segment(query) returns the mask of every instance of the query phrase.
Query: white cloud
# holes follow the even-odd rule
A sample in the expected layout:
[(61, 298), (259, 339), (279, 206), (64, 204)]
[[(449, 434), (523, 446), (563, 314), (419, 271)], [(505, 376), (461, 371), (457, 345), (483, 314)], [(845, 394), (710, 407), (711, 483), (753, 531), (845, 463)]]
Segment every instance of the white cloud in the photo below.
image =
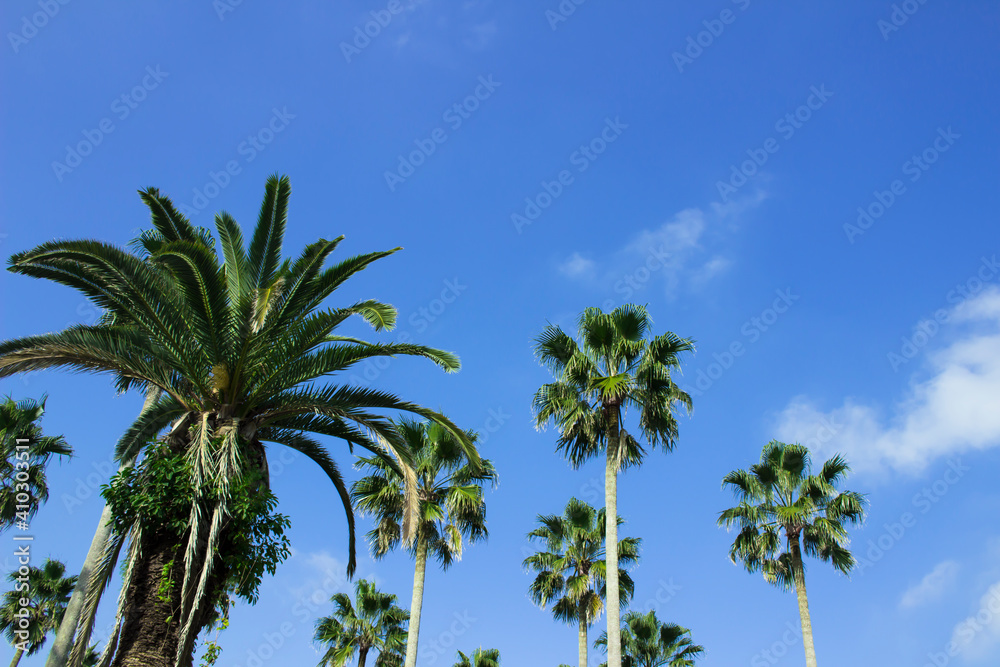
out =
[(930, 375), (922, 380), (913, 379), (905, 396), (885, 411), (851, 398), (846, 399), (842, 406), (825, 412), (806, 397), (796, 397), (778, 416), (776, 429), (779, 439), (800, 442), (815, 450), (817, 458), (839, 452), (847, 457), (855, 470), (871, 471), (889, 469), (918, 474), (935, 458), (1000, 445), (1000, 344), (1000, 289), (993, 287), (949, 310), (947, 332), (955, 336), (950, 344), (927, 353)]
[(954, 627), (948, 652), (953, 656), (960, 651), (964, 659), (978, 661), (991, 656), (992, 652), (1000, 643), (1000, 581), (992, 586), (980, 600), (977, 610)]
[(571, 273), (569, 268), (584, 268), (579, 260), (580, 252), (574, 252), (559, 268), (563, 274), (590, 281), (596, 274), (627, 302), (636, 291), (646, 287), (648, 283), (662, 284), (668, 296), (674, 296), (683, 281), (698, 287), (726, 271), (732, 262), (717, 251), (706, 257), (728, 228), (733, 226), (740, 215), (764, 201), (766, 194), (760, 191), (753, 194), (725, 205), (713, 203), (707, 212), (700, 208), (689, 208), (680, 211), (658, 226), (640, 230), (619, 249), (610, 253), (601, 261), (588, 260), (585, 271), (581, 270)]
[(940, 598), (955, 583), (960, 567), (956, 561), (944, 561), (938, 565), (917, 584), (911, 587), (903, 594), (899, 606), (905, 609), (917, 607)]
[(595, 264), (592, 260), (585, 258), (575, 251), (570, 257), (560, 264), (558, 268), (561, 273), (572, 278), (578, 278), (592, 275)]

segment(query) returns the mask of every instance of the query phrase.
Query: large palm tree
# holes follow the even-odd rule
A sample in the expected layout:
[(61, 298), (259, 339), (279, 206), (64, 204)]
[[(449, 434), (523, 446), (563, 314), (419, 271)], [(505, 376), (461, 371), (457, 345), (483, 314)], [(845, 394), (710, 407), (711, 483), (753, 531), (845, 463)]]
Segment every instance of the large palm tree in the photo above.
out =
[(484, 649), (480, 647), (474, 650), (470, 656), (458, 651), (459, 660), (454, 665), (454, 667), (499, 667), (500, 663), (500, 651), (497, 649)]
[(331, 598), (335, 606), (333, 614), (318, 620), (314, 640), (328, 646), (318, 667), (344, 667), (354, 655), (358, 655), (358, 667), (364, 667), (370, 652), (377, 651), (378, 655), (374, 663), (375, 667), (397, 667), (401, 662), (403, 649), (406, 642), (408, 612), (397, 605), (397, 596), (376, 590), (374, 583), (361, 579), (355, 584), (355, 599), (354, 604), (348, 594), (338, 593)]
[[(265, 441), (302, 451), (322, 468), (337, 489), (348, 517), (350, 574), (355, 568), (353, 517), (348, 491), (333, 459), (313, 435), (330, 436), (365, 449), (406, 470), (411, 458), (383, 411), (409, 411), (444, 425), (475, 465), (479, 458), (468, 436), (441, 415), (380, 390), (319, 382), (371, 357), (403, 355), (426, 357), (450, 372), (458, 369), (458, 359), (450, 353), (412, 344), (372, 344), (335, 333), (347, 318), (358, 315), (379, 331), (395, 325), (396, 309), (369, 299), (345, 307), (323, 308), (324, 301), (349, 277), (396, 250), (362, 254), (323, 268), (342, 238), (310, 243), (296, 260), (281, 260), (290, 185), (287, 178), (269, 178), (258, 221), (248, 245), (236, 220), (223, 212), (216, 217), (219, 248), (207, 230), (194, 228), (155, 188), (139, 193), (152, 212), (153, 229), (140, 236), (134, 252), (94, 240), (50, 242), (10, 258), (10, 271), (65, 284), (83, 293), (108, 314), (103, 322), (0, 343), (0, 376), (55, 367), (110, 374), (120, 391), (136, 388), (160, 393), (119, 440), (115, 455), (123, 462), (143, 460), (119, 479), (117, 529), (107, 548), (88, 596), (86, 612), (92, 618), (124, 543), (128, 542), (118, 623), (105, 650), (113, 665), (189, 665), (196, 636), (212, 619), (231, 591), (253, 600), (260, 574), (280, 560), (280, 548), (263, 559), (222, 558), (222, 552), (251, 548), (235, 516), (274, 536), (282, 528), (271, 515)], [(87, 648), (82, 625), (72, 656), (79, 660)], [(170, 506), (173, 515), (149, 518), (162, 507)], [(151, 445), (156, 436), (169, 427), (166, 437)], [(138, 501), (128, 492), (145, 489)]]
[(16, 667), (23, 654), (32, 655), (41, 650), (48, 634), (56, 628), (62, 616), (77, 578), (65, 576), (65, 566), (59, 561), (46, 559), (41, 568), (29, 566), (26, 576), (14, 570), (6, 578), (15, 585), (13, 590), (5, 592), (0, 600), (0, 629), (5, 637), (15, 647), (15, 655), (10, 667)]
[(38, 402), (28, 399), (17, 402), (8, 397), (0, 402), (0, 532), (20, 522), (25, 527), (48, 498), (48, 489), (45, 473), (46, 466), (53, 455), (70, 456), (73, 452), (62, 436), (47, 436), (43, 434), (39, 423), (45, 411), (45, 398)]
[(607, 586), (607, 621), (609, 630), (608, 665), (621, 667), (620, 637), (620, 600), (617, 544), (617, 475), (627, 467), (641, 464), (646, 449), (626, 428), (624, 420), (628, 409), (633, 407), (638, 415), (639, 434), (654, 448), (672, 450), (679, 432), (675, 412), (679, 405), (691, 410), (691, 397), (672, 380), (671, 373), (680, 368), (680, 354), (693, 350), (693, 342), (669, 332), (647, 339), (651, 319), (645, 307), (628, 303), (607, 314), (598, 308), (587, 308), (578, 320), (579, 342), (555, 325), (547, 326), (536, 341), (536, 354), (540, 362), (552, 372), (557, 381), (543, 386), (536, 392), (533, 403), (537, 427), (543, 428), (552, 421), (559, 430), (558, 448), (575, 468), (602, 452), (605, 456), (605, 483)]
[[(532, 599), (543, 608), (552, 602), (552, 612), (555, 619), (578, 626), (578, 641), (579, 667), (586, 667), (589, 644), (588, 629), (596, 621), (603, 609), (603, 600), (606, 595), (605, 534), (606, 532), (605, 510), (597, 510), (581, 500), (571, 498), (562, 515), (539, 515), (537, 521), (542, 525), (528, 534), (529, 539), (542, 542), (546, 550), (533, 554), (524, 560), (525, 566), (538, 573), (529, 589)], [(634, 590), (634, 584), (625, 568), (637, 561), (641, 539), (627, 537), (618, 541), (619, 582), (622, 606), (626, 605)], [(625, 521), (619, 517), (619, 525)]]
[(723, 486), (731, 488), (740, 504), (720, 513), (718, 524), (730, 528), (735, 526), (740, 529), (730, 550), (730, 558), (735, 563), (742, 563), (749, 572), (762, 572), (766, 581), (787, 590), (794, 587), (797, 596), (807, 667), (817, 667), (805, 581), (803, 553), (827, 561), (844, 574), (848, 574), (856, 562), (848, 548), (849, 542), (845, 524), (857, 524), (864, 520), (866, 500), (861, 494), (849, 491), (837, 492), (836, 485), (844, 479), (851, 468), (839, 454), (826, 461), (817, 475), (812, 474), (810, 453), (805, 446), (771, 441), (763, 449), (759, 463), (746, 470), (735, 470), (724, 477)]
[[(675, 624), (660, 622), (654, 610), (644, 614), (633, 610), (624, 616), (621, 632), (622, 662), (624, 667), (693, 667), (695, 661), (704, 651), (703, 646), (693, 644), (688, 629)], [(594, 644), (599, 647), (607, 647), (607, 633), (604, 633)], [(600, 667), (607, 667), (606, 663)]]
[[(404, 419), (395, 424), (399, 435), (411, 454), (419, 517), (413, 529), (415, 538), (409, 548), (415, 560), (414, 582), (405, 667), (414, 667), (416, 661), (427, 558), (433, 554), (445, 570), (462, 556), (464, 539), (473, 542), (487, 539), (488, 535), (483, 484), (497, 482), (495, 468), (487, 458), (471, 464), (465, 450), (453, 432), (437, 423)], [(375, 558), (382, 558), (400, 543), (407, 511), (406, 478), (382, 457), (361, 458), (358, 465), (370, 473), (353, 485), (351, 494), (360, 512), (375, 517), (377, 525), (367, 534)], [(478, 438), (474, 432), (466, 435), (473, 442)]]

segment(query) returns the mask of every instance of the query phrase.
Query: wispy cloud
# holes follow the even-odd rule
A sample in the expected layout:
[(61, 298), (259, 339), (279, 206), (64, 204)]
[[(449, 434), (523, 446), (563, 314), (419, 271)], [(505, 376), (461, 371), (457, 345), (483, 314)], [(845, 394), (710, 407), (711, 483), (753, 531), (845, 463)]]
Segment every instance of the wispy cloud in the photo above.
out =
[(908, 589), (903, 595), (898, 606), (905, 609), (918, 607), (938, 599), (946, 593), (955, 583), (960, 567), (957, 562), (948, 560), (940, 563), (918, 583)]
[[(810, 445), (818, 456), (839, 452), (847, 457), (855, 470), (873, 471), (890, 469), (917, 474), (934, 459), (951, 454), (1000, 446), (1000, 321), (1000, 289), (992, 288), (957, 306), (949, 312), (948, 326), (954, 342), (928, 354), (930, 376), (922, 380), (913, 378), (905, 396), (888, 409), (849, 397), (839, 408), (823, 411), (807, 397), (797, 397), (778, 415), (776, 430), (778, 438)], [(824, 430), (826, 437), (816, 438), (818, 430)]]
[(1000, 645), (1000, 581), (992, 586), (980, 600), (977, 610), (956, 625), (953, 629), (949, 654), (960, 652), (965, 660), (978, 661), (991, 656), (992, 651)]
[(761, 204), (766, 198), (764, 191), (757, 192), (724, 205), (715, 202), (706, 209), (692, 208), (681, 210), (659, 225), (639, 230), (621, 247), (598, 259), (584, 259), (580, 251), (574, 251), (556, 267), (561, 274), (586, 282), (597, 282), (611, 287), (627, 301), (638, 290), (650, 283), (661, 285), (666, 296), (673, 297), (685, 285), (700, 287), (728, 270), (733, 261), (724, 254), (725, 239), (736, 227), (742, 215)]

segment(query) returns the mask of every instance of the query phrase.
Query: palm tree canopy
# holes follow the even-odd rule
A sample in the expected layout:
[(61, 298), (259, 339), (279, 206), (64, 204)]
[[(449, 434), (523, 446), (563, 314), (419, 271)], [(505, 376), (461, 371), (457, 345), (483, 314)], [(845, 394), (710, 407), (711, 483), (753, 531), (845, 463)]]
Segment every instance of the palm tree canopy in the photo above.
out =
[(339, 593), (330, 598), (334, 603), (333, 615), (318, 620), (313, 640), (328, 646), (318, 667), (342, 667), (358, 652), (378, 651), (379, 655), (375, 663), (376, 667), (391, 667), (399, 663), (406, 641), (406, 623), (410, 614), (397, 605), (397, 596), (376, 590), (374, 583), (361, 579), (355, 583), (355, 598), (353, 602), (347, 594)]
[[(16, 570), (7, 575), (7, 579), (15, 585), (13, 589), (4, 593), (0, 602), (0, 630), (9, 643), (15, 646), (23, 646), (27, 655), (33, 655), (43, 648), (47, 634), (57, 628), (71, 596), (77, 577), (65, 577), (65, 565), (59, 561), (46, 559), (41, 568), (29, 566), (27, 576), (22, 576)], [(28, 611), (27, 618), (21, 619), (24, 608)], [(22, 607), (22, 600), (28, 600), (28, 607)]]
[[(193, 493), (189, 519), (184, 524), (186, 547), (182, 587), (186, 603), (180, 614), (184, 644), (194, 631), (194, 610), (204, 598), (236, 490), (268, 490), (265, 443), (275, 443), (299, 451), (318, 464), (336, 488), (347, 518), (349, 537), (348, 574), (356, 569), (354, 516), (347, 487), (329, 451), (314, 438), (328, 436), (359, 447), (404, 471), (412, 458), (385, 413), (409, 412), (437, 423), (454, 437), (474, 466), (480, 459), (469, 437), (442, 415), (381, 390), (329, 382), (358, 363), (374, 357), (406, 355), (427, 358), (448, 372), (459, 370), (456, 355), (420, 345), (397, 343), (374, 344), (336, 333), (347, 319), (358, 315), (377, 331), (392, 329), (398, 316), (394, 307), (368, 298), (339, 308), (323, 305), (348, 278), (400, 248), (349, 257), (326, 266), (343, 237), (309, 243), (297, 258), (282, 258), (290, 188), (287, 177), (268, 178), (256, 226), (247, 242), (238, 223), (224, 211), (215, 217), (217, 242), (208, 230), (196, 228), (154, 187), (139, 192), (151, 212), (152, 228), (136, 240), (131, 251), (97, 240), (53, 241), (10, 257), (9, 271), (60, 283), (79, 291), (105, 312), (98, 323), (0, 342), (0, 378), (18, 373), (56, 368), (111, 375), (119, 392), (136, 388), (158, 396), (117, 442), (116, 457), (124, 463), (134, 462), (168, 427), (167, 449), (182, 452)], [(107, 548), (98, 577), (106, 583), (127, 535), (120, 532)], [(93, 612), (103, 584), (88, 600), (88, 613)], [(405, 539), (415, 517), (403, 522)], [(142, 526), (135, 522), (129, 534), (139, 536)], [(133, 547), (128, 562), (139, 557)]]
[[(522, 565), (538, 573), (528, 590), (534, 602), (544, 608), (551, 602), (555, 619), (571, 624), (579, 623), (581, 610), (588, 626), (595, 622), (603, 609), (603, 601), (606, 596), (606, 571), (605, 552), (606, 522), (604, 509), (597, 510), (577, 498), (571, 498), (562, 515), (539, 515), (537, 519), (540, 526), (528, 534), (530, 540), (543, 543), (545, 549), (526, 558)], [(621, 607), (626, 607), (634, 591), (634, 583), (625, 568), (637, 563), (641, 539), (628, 537), (618, 540), (619, 579), (622, 592)], [(618, 525), (625, 521), (619, 516)]]
[[(630, 612), (623, 617), (623, 627), (621, 631), (622, 661), (623, 667), (691, 667), (704, 650), (702, 646), (693, 644), (688, 629), (675, 624), (659, 622), (654, 610), (645, 614), (635, 611)], [(595, 643), (595, 647), (607, 647), (606, 631)], [(607, 667), (606, 663), (600, 667)]]
[(499, 667), (500, 663), (500, 651), (497, 649), (485, 649), (481, 648), (476, 648), (470, 657), (458, 650), (459, 661), (454, 664), (454, 667)]
[[(553, 421), (561, 433), (556, 445), (575, 467), (611, 447), (622, 469), (641, 462), (646, 450), (622, 423), (623, 412), (633, 407), (638, 413), (639, 432), (653, 448), (673, 449), (678, 433), (675, 409), (679, 405), (691, 410), (691, 398), (671, 379), (671, 372), (680, 368), (680, 354), (694, 350), (694, 342), (669, 332), (647, 339), (652, 320), (645, 306), (626, 304), (609, 313), (597, 308), (587, 308), (578, 320), (579, 342), (557, 326), (548, 325), (536, 341), (535, 352), (539, 360), (558, 380), (543, 386), (536, 392), (533, 404), (538, 429)], [(617, 427), (620, 441), (613, 443), (608, 440)]]
[(838, 492), (836, 487), (851, 470), (845, 459), (838, 454), (826, 461), (817, 474), (812, 474), (810, 453), (805, 446), (772, 441), (763, 448), (759, 463), (746, 470), (735, 470), (724, 477), (723, 487), (732, 489), (739, 504), (720, 513), (718, 524), (728, 528), (737, 527), (739, 531), (730, 550), (730, 558), (735, 563), (740, 562), (751, 572), (762, 572), (768, 582), (787, 589), (794, 585), (793, 559), (787, 545), (800, 543), (806, 554), (832, 563), (837, 570), (847, 575), (856, 562), (848, 547), (849, 541), (845, 524), (857, 525), (864, 520), (867, 501), (862, 494), (849, 491)]
[[(497, 484), (498, 476), (491, 461), (481, 458), (476, 466), (469, 462), (465, 450), (451, 432), (435, 422), (401, 419), (395, 425), (401, 442), (405, 444), (412, 457), (411, 463), (418, 502), (416, 536), (426, 541), (429, 550), (446, 569), (462, 556), (464, 540), (475, 542), (487, 539), (486, 508), (483, 484)], [(352, 486), (351, 496), (360, 512), (375, 517), (377, 525), (367, 534), (375, 557), (381, 558), (400, 543), (407, 505), (406, 478), (382, 457), (360, 458), (357, 466), (370, 472)], [(474, 432), (467, 432), (467, 437), (473, 443), (479, 438)], [(411, 543), (410, 550), (416, 549), (416, 543)]]
[(72, 456), (72, 450), (62, 436), (48, 436), (43, 434), (39, 423), (45, 411), (45, 397), (40, 402), (29, 399), (16, 402), (9, 396), (0, 402), (0, 531), (6, 530), (19, 521), (29, 522), (49, 496), (45, 472), (49, 460), (53, 455)]

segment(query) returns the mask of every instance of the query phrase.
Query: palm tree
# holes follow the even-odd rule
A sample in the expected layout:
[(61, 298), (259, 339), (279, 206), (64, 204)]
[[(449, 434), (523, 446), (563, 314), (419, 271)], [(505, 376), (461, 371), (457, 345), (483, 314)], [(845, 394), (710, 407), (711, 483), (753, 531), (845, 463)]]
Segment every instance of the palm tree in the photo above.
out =
[(861, 494), (849, 491), (837, 492), (836, 486), (851, 469), (839, 454), (825, 462), (819, 474), (812, 476), (810, 453), (805, 446), (771, 441), (763, 449), (759, 463), (746, 470), (735, 470), (724, 477), (723, 486), (732, 488), (739, 505), (721, 512), (718, 524), (729, 528), (736, 526), (740, 529), (730, 550), (730, 558), (734, 563), (741, 562), (749, 572), (762, 572), (766, 581), (787, 590), (794, 587), (797, 595), (807, 667), (817, 667), (804, 574), (803, 553), (829, 562), (842, 573), (848, 574), (855, 564), (855, 559), (847, 547), (849, 542), (845, 523), (857, 524), (864, 520), (866, 500)]
[(407, 611), (397, 606), (397, 596), (380, 592), (375, 588), (374, 583), (361, 579), (355, 584), (355, 604), (347, 594), (338, 593), (331, 598), (335, 606), (333, 614), (318, 620), (314, 640), (328, 646), (318, 667), (343, 667), (357, 652), (358, 656), (358, 667), (365, 667), (367, 656), (372, 650), (380, 653), (375, 661), (375, 667), (397, 667), (401, 661), (407, 633), (405, 626), (409, 616)]
[(498, 649), (484, 649), (480, 647), (474, 650), (470, 657), (458, 650), (459, 661), (454, 664), (454, 667), (499, 667), (500, 663), (500, 653)]
[[(396, 424), (401, 441), (405, 443), (413, 458), (412, 466), (419, 507), (416, 513), (419, 519), (413, 529), (415, 539), (409, 548), (415, 560), (414, 582), (405, 667), (413, 667), (416, 662), (427, 557), (433, 554), (445, 570), (463, 555), (463, 538), (473, 543), (488, 538), (483, 483), (497, 483), (496, 471), (489, 459), (481, 459), (477, 466), (470, 463), (465, 450), (452, 432), (437, 423), (403, 419)], [(358, 464), (372, 473), (353, 484), (351, 495), (361, 513), (375, 516), (376, 526), (367, 534), (375, 558), (382, 558), (400, 543), (407, 513), (406, 478), (382, 457), (361, 458)], [(477, 436), (470, 431), (466, 436), (475, 443)]]
[[(688, 629), (675, 624), (659, 622), (654, 610), (645, 614), (635, 611), (630, 612), (624, 616), (624, 626), (621, 631), (622, 663), (624, 667), (692, 667), (696, 660), (704, 651), (702, 646), (693, 644)], [(607, 647), (607, 633), (604, 633), (594, 644), (599, 647)], [(600, 667), (608, 667), (606, 662)]]
[[(543, 542), (546, 550), (525, 558), (523, 565), (538, 573), (529, 590), (532, 598), (542, 608), (553, 601), (552, 611), (555, 619), (578, 626), (579, 667), (587, 667), (588, 629), (597, 619), (603, 609), (603, 599), (606, 595), (605, 535), (606, 525), (604, 509), (596, 510), (585, 502), (571, 497), (562, 515), (538, 515), (540, 526), (528, 534), (529, 539)], [(622, 606), (626, 605), (634, 590), (634, 584), (624, 567), (637, 562), (641, 538), (624, 538), (618, 541), (619, 580)]]
[(605, 482), (607, 586), (607, 622), (610, 633), (608, 660), (610, 667), (622, 667), (619, 641), (620, 615), (617, 521), (617, 474), (628, 467), (641, 464), (646, 449), (625, 429), (624, 418), (628, 407), (637, 409), (639, 432), (653, 448), (673, 449), (678, 433), (675, 411), (679, 404), (691, 410), (691, 398), (671, 379), (671, 371), (679, 369), (681, 353), (693, 350), (693, 342), (669, 332), (647, 340), (651, 319), (645, 307), (627, 303), (608, 314), (597, 308), (587, 308), (578, 320), (579, 343), (557, 326), (548, 325), (536, 341), (536, 357), (556, 376), (556, 381), (541, 387), (534, 396), (533, 405), (538, 429), (552, 421), (560, 431), (556, 449), (564, 453), (575, 468), (602, 452), (606, 455)]
[(43, 436), (39, 422), (45, 410), (45, 398), (38, 402), (28, 399), (16, 402), (8, 396), (0, 404), (0, 533), (21, 521), (26, 526), (37, 512), (41, 504), (49, 499), (45, 473), (46, 464), (53, 455), (72, 456), (72, 450), (62, 436)]
[(24, 653), (30, 656), (41, 650), (48, 634), (56, 628), (68, 602), (76, 577), (65, 577), (65, 565), (59, 561), (46, 559), (41, 568), (29, 566), (26, 576), (13, 571), (6, 578), (15, 585), (13, 590), (5, 592), (0, 600), (0, 630), (16, 650), (11, 667), (16, 667)]
[[(139, 193), (152, 212), (153, 229), (140, 236), (135, 253), (94, 240), (50, 242), (10, 258), (11, 271), (62, 283), (81, 291), (108, 314), (103, 322), (0, 343), (0, 376), (58, 367), (111, 374), (120, 392), (133, 388), (160, 393), (120, 439), (115, 453), (120, 462), (142, 461), (119, 477), (116, 533), (107, 545), (86, 602), (85, 615), (91, 619), (124, 543), (128, 541), (117, 627), (104, 651), (114, 656), (113, 667), (133, 663), (140, 654), (146, 664), (167, 667), (189, 661), (197, 633), (211, 621), (231, 591), (252, 600), (261, 574), (282, 559), (280, 518), (270, 514), (274, 501), (269, 491), (265, 441), (300, 451), (321, 466), (339, 493), (349, 523), (349, 574), (356, 566), (352, 511), (348, 491), (330, 454), (312, 435), (336, 437), (406, 469), (411, 458), (383, 411), (409, 411), (439, 423), (453, 434), (474, 465), (479, 458), (468, 436), (441, 415), (380, 390), (319, 382), (371, 357), (409, 355), (428, 358), (449, 372), (459, 368), (455, 355), (412, 344), (373, 344), (336, 334), (336, 329), (355, 314), (380, 331), (395, 326), (396, 309), (371, 299), (338, 308), (322, 308), (324, 301), (349, 277), (396, 250), (359, 255), (323, 268), (343, 237), (310, 243), (296, 260), (281, 260), (290, 185), (287, 178), (270, 177), (256, 228), (247, 246), (238, 223), (225, 212), (215, 217), (220, 249), (207, 230), (195, 228), (153, 187)], [(225, 549), (251, 548), (233, 517), (242, 511), (242, 518), (279, 542), (257, 542), (273, 548), (264, 559), (222, 558)], [(140, 509), (155, 511), (159, 500), (175, 514), (152, 521)], [(81, 660), (88, 636), (82, 622), (72, 658)], [(145, 488), (139, 510), (129, 492)], [(153, 488), (143, 483), (171, 479)], [(151, 444), (169, 426), (165, 439)]]

